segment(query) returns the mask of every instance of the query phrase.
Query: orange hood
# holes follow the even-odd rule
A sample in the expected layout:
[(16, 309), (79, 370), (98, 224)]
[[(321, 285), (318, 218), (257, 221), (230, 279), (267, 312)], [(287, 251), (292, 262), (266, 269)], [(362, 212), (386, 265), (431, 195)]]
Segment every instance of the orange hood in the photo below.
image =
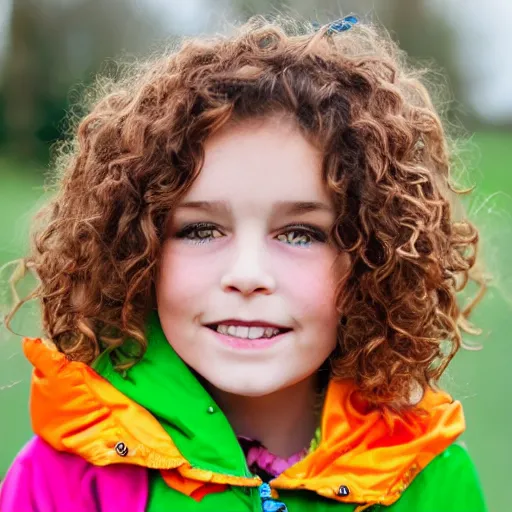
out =
[[(396, 501), (413, 478), (437, 455), (446, 449), (465, 429), (461, 404), (445, 393), (428, 390), (419, 405), (426, 412), (422, 414), (412, 411), (399, 415), (388, 410), (366, 410), (362, 407), (354, 384), (347, 380), (331, 382), (328, 388), (321, 425), (321, 441), (315, 450), (270, 483), (274, 489), (308, 489), (326, 497), (345, 502), (389, 505)], [(176, 444), (152, 414), (122, 393), (87, 365), (71, 361), (40, 339), (24, 339), (24, 352), (34, 366), (31, 401), (33, 431), (57, 450), (74, 453), (95, 465), (127, 463), (160, 470), (168, 485), (196, 498), (229, 485), (258, 486), (262, 481), (257, 477), (233, 476), (193, 467), (177, 448)], [(339, 491), (343, 485), (350, 493)]]

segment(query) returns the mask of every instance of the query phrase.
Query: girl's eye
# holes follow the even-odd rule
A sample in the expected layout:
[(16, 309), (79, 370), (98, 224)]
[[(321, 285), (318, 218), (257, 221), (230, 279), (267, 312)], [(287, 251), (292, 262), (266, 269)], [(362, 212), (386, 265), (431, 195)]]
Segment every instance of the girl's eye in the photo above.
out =
[[(291, 226), (284, 232), (278, 235), (277, 239), (282, 242), (295, 246), (304, 247), (308, 247), (317, 242), (324, 243), (327, 237), (324, 232), (312, 226), (300, 225)], [(206, 223), (197, 223), (186, 226), (176, 234), (176, 238), (183, 239), (196, 244), (207, 243), (214, 239), (224, 236), (215, 225)]]
[(177, 238), (188, 240), (194, 243), (205, 243), (213, 239), (219, 238), (224, 235), (217, 229), (215, 225), (206, 223), (198, 223), (186, 226), (180, 231), (176, 235)]
[(289, 230), (277, 236), (279, 241), (289, 244), (293, 246), (308, 247), (317, 242), (324, 243), (327, 237), (322, 231), (312, 226), (297, 225), (289, 228)]

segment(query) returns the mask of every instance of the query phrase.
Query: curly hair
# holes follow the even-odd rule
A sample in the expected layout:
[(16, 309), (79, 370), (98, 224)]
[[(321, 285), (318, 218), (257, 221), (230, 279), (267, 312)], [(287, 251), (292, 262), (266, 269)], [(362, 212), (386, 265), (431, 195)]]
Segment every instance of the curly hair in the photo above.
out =
[(454, 218), (451, 196), (458, 194), (451, 183), (451, 158), (444, 129), (423, 79), (423, 73), (409, 66), (404, 55), (386, 33), (371, 25), (361, 25), (339, 34), (311, 27), (255, 18), (228, 36), (184, 40), (177, 50), (138, 65), (120, 78), (97, 83), (97, 97), (76, 130), (76, 138), (59, 162), (58, 193), (41, 214), (26, 264), (34, 269), (41, 282), (29, 297), (41, 300), (44, 331), (62, 352), (72, 359), (90, 364), (102, 350), (122, 348), (129, 339), (136, 343), (139, 358), (146, 348), (145, 324), (149, 310), (155, 306), (154, 284), (167, 218), (201, 171), (206, 139), (232, 119), (242, 120), (281, 112), (293, 116), (303, 133), (323, 151), (322, 176), (338, 210), (330, 237), (338, 249), (350, 255), (352, 269), (337, 291), (339, 318), (338, 347), (332, 358), (332, 376), (355, 379), (364, 397), (372, 403), (406, 408), (412, 391), (419, 387), (434, 386), (461, 344), (461, 327), (466, 321), (455, 295), (465, 286), (476, 257), (478, 231), (469, 221)]

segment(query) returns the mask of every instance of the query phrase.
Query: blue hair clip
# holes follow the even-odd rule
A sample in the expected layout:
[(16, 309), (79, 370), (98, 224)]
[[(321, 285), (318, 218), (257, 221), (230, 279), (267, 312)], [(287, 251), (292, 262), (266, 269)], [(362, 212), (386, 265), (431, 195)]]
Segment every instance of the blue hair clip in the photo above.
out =
[[(350, 15), (330, 23), (328, 26), (326, 33), (329, 35), (349, 30), (350, 28), (358, 22), (358, 19), (354, 16)], [(317, 32), (321, 27), (318, 22), (312, 22), (313, 27)]]
[(354, 16), (349, 15), (339, 20), (332, 22), (329, 26), (327, 33), (330, 34), (346, 31), (350, 29), (354, 25), (358, 22), (358, 19)]

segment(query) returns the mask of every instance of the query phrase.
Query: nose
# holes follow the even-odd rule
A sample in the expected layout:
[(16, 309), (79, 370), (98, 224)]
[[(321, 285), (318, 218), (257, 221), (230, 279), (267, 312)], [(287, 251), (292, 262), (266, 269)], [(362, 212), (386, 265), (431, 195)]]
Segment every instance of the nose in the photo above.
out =
[(274, 293), (276, 286), (276, 281), (273, 275), (269, 270), (268, 265), (268, 250), (258, 237), (255, 232), (240, 239), (236, 245), (234, 250), (234, 254), (221, 279), (221, 286), (224, 292), (239, 292), (245, 296), (249, 296), (254, 293), (259, 293), (267, 295)]

